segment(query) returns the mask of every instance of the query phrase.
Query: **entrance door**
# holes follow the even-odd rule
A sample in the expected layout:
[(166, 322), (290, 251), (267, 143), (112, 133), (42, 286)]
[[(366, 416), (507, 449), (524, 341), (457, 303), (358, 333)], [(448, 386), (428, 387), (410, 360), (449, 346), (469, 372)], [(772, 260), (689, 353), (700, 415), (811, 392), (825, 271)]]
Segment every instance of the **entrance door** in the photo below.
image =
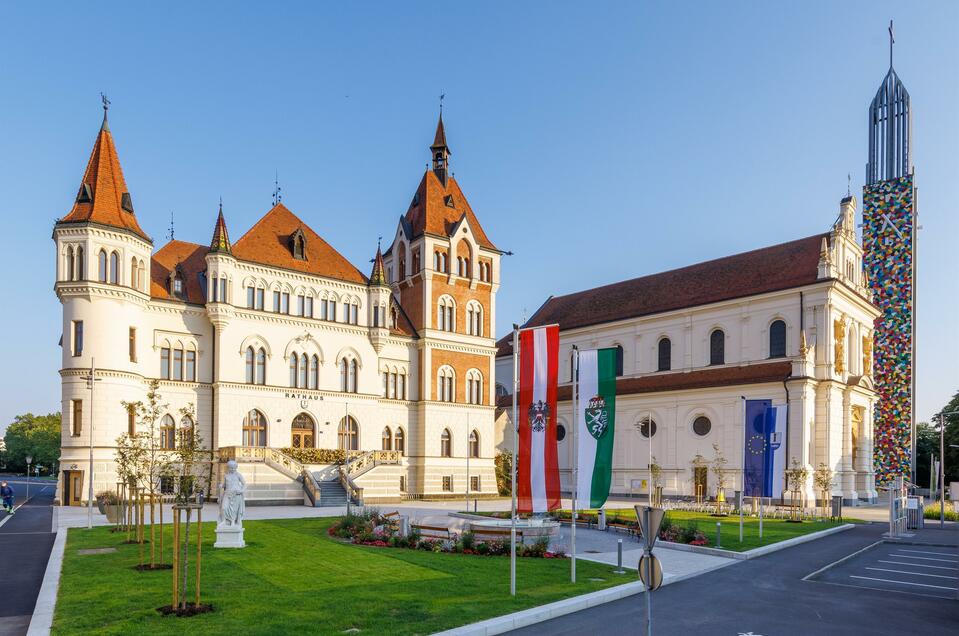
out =
[(63, 487), (65, 505), (70, 506), (78, 506), (82, 505), (83, 471), (64, 471), (64, 489)]
[(694, 494), (697, 498), (701, 496), (704, 500), (708, 500), (709, 496), (707, 490), (708, 467), (702, 466), (694, 467)]
[(312, 418), (306, 413), (300, 413), (294, 419), (292, 425), (291, 442), (292, 448), (315, 448), (315, 424)]

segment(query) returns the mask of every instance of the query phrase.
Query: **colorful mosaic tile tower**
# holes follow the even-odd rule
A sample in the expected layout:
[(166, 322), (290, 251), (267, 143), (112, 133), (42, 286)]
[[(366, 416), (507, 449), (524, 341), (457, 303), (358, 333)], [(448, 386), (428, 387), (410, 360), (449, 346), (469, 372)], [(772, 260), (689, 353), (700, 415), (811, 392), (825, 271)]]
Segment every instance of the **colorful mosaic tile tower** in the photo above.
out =
[(899, 475), (910, 476), (912, 438), (914, 351), (913, 347), (915, 194), (912, 175), (880, 181), (863, 189), (863, 220), (864, 265), (873, 293), (873, 300), (882, 312), (875, 324), (873, 376), (879, 399), (875, 409), (874, 430), (874, 460), (877, 483), (884, 483)]

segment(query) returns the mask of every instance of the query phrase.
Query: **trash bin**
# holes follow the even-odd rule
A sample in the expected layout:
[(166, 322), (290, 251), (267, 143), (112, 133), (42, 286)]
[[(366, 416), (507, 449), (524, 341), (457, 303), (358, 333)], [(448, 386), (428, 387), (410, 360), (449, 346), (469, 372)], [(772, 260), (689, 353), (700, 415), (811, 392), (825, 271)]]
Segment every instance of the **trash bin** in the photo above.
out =
[(924, 501), (922, 496), (908, 496), (907, 501), (907, 529), (914, 530), (924, 528)]

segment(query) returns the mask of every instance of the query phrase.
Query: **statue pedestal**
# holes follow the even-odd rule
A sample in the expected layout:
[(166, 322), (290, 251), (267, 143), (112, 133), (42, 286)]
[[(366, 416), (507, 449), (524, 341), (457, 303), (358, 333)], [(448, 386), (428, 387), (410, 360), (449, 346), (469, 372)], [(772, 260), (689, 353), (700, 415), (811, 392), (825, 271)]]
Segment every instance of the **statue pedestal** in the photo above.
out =
[(217, 536), (216, 542), (214, 544), (213, 548), (244, 548), (245, 544), (243, 536), (244, 530), (242, 525), (234, 525), (218, 524), (215, 531)]

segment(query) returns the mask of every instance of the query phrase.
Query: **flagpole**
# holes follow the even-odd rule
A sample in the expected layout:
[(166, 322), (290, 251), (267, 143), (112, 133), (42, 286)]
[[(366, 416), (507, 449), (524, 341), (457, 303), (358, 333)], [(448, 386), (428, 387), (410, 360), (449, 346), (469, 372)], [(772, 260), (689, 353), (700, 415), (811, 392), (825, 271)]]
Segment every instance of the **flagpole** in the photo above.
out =
[(651, 469), (652, 462), (651, 460), (652, 456), (651, 451), (652, 447), (653, 427), (653, 422), (651, 414), (651, 410), (648, 410), (647, 415), (648, 448), (648, 481), (647, 486), (648, 502), (648, 506), (652, 508), (652, 467)]
[(573, 415), (571, 422), (573, 435), (572, 444), (572, 502), (571, 525), (571, 582), (576, 584), (576, 522), (578, 487), (578, 437), (579, 431), (578, 392), (579, 388), (578, 377), (579, 351), (574, 344), (572, 362), (572, 397)]
[(512, 420), (513, 437), (511, 467), (511, 488), (512, 500), (511, 507), (510, 554), (510, 596), (516, 596), (516, 519), (517, 511), (516, 476), (516, 457), (518, 441), (518, 423), (517, 404), (519, 337), (519, 326), (514, 323), (513, 330), (513, 389)]
[(739, 540), (741, 544), (743, 540), (743, 504), (745, 489), (745, 473), (746, 451), (746, 400), (745, 396), (741, 396), (743, 418), (742, 416), (743, 432), (742, 454), (741, 477), (741, 487), (739, 499), (736, 503), (739, 508)]

